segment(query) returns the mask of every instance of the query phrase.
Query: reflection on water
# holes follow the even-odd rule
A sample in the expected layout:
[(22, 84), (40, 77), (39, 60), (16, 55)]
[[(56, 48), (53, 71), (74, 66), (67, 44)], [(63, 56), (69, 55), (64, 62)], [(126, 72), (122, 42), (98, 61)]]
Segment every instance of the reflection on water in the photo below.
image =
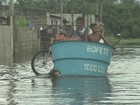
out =
[(139, 105), (140, 103), (140, 69), (139, 71), (140, 65), (140, 48), (118, 48), (114, 53), (108, 72), (108, 77), (65, 77), (53, 78), (49, 78), (46, 76), (42, 76), (38, 77), (31, 71), (30, 62), (28, 62), (20, 64), (14, 64), (13, 67), (9, 67), (4, 65), (0, 65), (0, 105), (110, 105), (108, 104), (115, 105), (120, 105), (124, 104), (128, 105)]
[(53, 97), (56, 98), (56, 102), (54, 103), (59, 103), (61, 105), (67, 104), (72, 105), (86, 105), (95, 103), (99, 103), (99, 101), (104, 99), (104, 98), (109, 96), (109, 94), (111, 91), (111, 87), (107, 78), (87, 77), (66, 77), (62, 78), (59, 78), (54, 80), (54, 82), (53, 95), (57, 95)]

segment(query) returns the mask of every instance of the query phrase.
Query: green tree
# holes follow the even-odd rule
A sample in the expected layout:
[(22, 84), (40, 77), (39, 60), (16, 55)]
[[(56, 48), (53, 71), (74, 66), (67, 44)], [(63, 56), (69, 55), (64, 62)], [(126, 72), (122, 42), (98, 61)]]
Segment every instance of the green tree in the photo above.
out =
[[(121, 33), (124, 37), (133, 38), (140, 37), (140, 33), (138, 29), (139, 29), (140, 25), (140, 12), (139, 14), (140, 8), (140, 4), (138, 3), (134, 0), (121, 0), (121, 3), (118, 3), (117, 0), (67, 0), (63, 0), (63, 8), (64, 8), (63, 12), (66, 13), (82, 13), (83, 15), (86, 14), (93, 14), (97, 15), (97, 1), (99, 2), (98, 7), (99, 16), (102, 12), (102, 20), (105, 25), (106, 32), (108, 32), (105, 34), (110, 34), (115, 35), (119, 33)], [(52, 13), (60, 13), (61, 2), (60, 1), (62, 0), (17, 0), (19, 6), (24, 7), (22, 8), (27, 7), (40, 8), (47, 9)], [(101, 12), (101, 8), (102, 6), (102, 10)]]
[(107, 34), (112, 34), (112, 32), (115, 36), (117, 33), (121, 33), (124, 37), (133, 38), (139, 37), (140, 33), (139, 33), (138, 29), (140, 26), (140, 22), (138, 22), (140, 17), (140, 14), (137, 12), (140, 11), (140, 4), (138, 4), (134, 1), (136, 0), (122, 0), (122, 3), (110, 3), (104, 2), (104, 7), (103, 11), (104, 9), (103, 16), (103, 21), (105, 24), (109, 33)]

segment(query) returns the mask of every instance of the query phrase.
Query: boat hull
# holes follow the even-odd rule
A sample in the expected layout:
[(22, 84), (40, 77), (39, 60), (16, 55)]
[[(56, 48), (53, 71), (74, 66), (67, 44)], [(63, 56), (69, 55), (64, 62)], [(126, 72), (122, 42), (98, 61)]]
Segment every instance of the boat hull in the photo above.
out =
[(82, 41), (59, 41), (61, 42), (56, 42), (52, 44), (51, 48), (52, 52), (52, 56), (54, 64), (54, 69), (59, 71), (60, 73), (60, 75), (72, 75), (89, 76), (107, 76), (107, 74), (108, 66), (109, 66), (112, 55), (112, 49), (110, 46), (103, 44), (99, 43), (95, 43)]

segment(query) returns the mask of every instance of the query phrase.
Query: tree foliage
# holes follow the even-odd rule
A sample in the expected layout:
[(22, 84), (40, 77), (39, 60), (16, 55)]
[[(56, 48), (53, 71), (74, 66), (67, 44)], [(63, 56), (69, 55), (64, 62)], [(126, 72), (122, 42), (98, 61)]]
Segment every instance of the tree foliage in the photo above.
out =
[(113, 3), (115, 2), (110, 3), (112, 2), (109, 3), (109, 0), (107, 0), (108, 2), (104, 2), (103, 11), (103, 23), (105, 23), (106, 29), (109, 35), (110, 34), (117, 35), (118, 33), (122, 34), (123, 37), (128, 38), (135, 38), (140, 37), (140, 30), (139, 32), (140, 26), (140, 13), (139, 15), (140, 8), (140, 4), (136, 2), (134, 1), (136, 0), (120, 0), (123, 2), (119, 3)]
[[(98, 4), (99, 10), (99, 12), (101, 12), (100, 7), (102, 2), (102, 14), (102, 21), (105, 25), (106, 33), (107, 34), (115, 35), (119, 33), (123, 36), (127, 38), (135, 38), (140, 37), (140, 12), (139, 14), (140, 8), (140, 3), (139, 3), (134, 0), (121, 0), (121, 2), (120, 3), (116, 2), (119, 0), (63, 0), (62, 1), (63, 1), (63, 12), (66, 13), (73, 13), (92, 14), (96, 14), (97, 12), (97, 1), (98, 1), (99, 5)], [(29, 7), (47, 9), (53, 13), (60, 13), (61, 2), (61, 0), (21, 0), (17, 0), (19, 6), (24, 7)]]

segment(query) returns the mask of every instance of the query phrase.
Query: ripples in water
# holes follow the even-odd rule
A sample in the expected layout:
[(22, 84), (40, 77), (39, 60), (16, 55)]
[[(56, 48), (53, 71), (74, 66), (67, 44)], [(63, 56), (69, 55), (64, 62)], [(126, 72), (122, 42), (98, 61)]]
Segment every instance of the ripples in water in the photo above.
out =
[(30, 62), (26, 62), (21, 64), (15, 64), (11, 67), (6, 66), (4, 65), (0, 65), (0, 105), (110, 105), (108, 104), (115, 105), (120, 105), (124, 104), (128, 105), (139, 105), (140, 103), (140, 85), (139, 87), (140, 81), (140, 69), (139, 71), (140, 65), (140, 49), (129, 48), (119, 49), (121, 48), (117, 49), (112, 58), (111, 64), (110, 64), (108, 72), (108, 76), (107, 78), (101, 77), (65, 77), (53, 78), (49, 78), (46, 76), (35, 76), (35, 75), (32, 71), (30, 66)]

